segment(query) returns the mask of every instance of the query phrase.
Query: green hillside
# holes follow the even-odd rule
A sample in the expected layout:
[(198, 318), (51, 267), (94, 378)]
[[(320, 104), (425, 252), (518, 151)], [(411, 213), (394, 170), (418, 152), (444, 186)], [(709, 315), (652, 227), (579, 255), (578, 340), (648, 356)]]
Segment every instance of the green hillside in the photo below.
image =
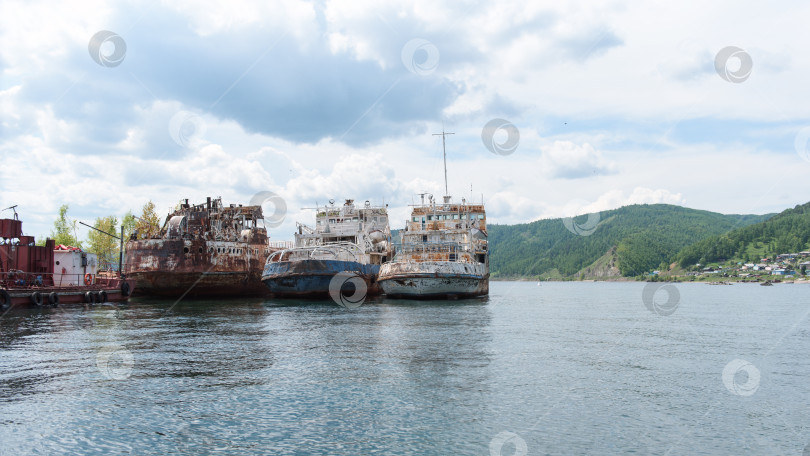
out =
[(703, 239), (766, 220), (773, 215), (728, 215), (664, 204), (628, 206), (595, 214), (584, 215), (573, 220), (549, 219), (516, 225), (490, 225), (488, 228), (492, 277), (577, 277), (580, 271), (599, 260), (606, 267), (618, 268), (622, 276), (633, 276), (657, 269), (662, 265), (670, 262), (683, 248)]
[(765, 257), (771, 257), (783, 253), (796, 253), (810, 248), (810, 202), (784, 211), (763, 222), (740, 228), (724, 234), (709, 237), (684, 248), (675, 257), (682, 267), (733, 260), (748, 262), (756, 262)]

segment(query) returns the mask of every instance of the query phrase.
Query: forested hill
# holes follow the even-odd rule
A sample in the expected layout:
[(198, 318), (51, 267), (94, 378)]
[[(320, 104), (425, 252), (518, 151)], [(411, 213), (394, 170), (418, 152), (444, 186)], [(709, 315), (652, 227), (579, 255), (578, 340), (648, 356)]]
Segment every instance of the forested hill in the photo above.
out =
[(762, 222), (737, 229), (728, 233), (709, 237), (685, 248), (678, 253), (677, 260), (682, 267), (692, 266), (697, 263), (704, 264), (734, 259), (747, 262), (756, 262), (765, 257), (774, 257), (778, 254), (787, 253), (795, 253), (807, 249), (810, 244), (810, 202), (784, 211)]
[(570, 219), (548, 219), (520, 225), (488, 225), (492, 277), (575, 277), (584, 269), (604, 257), (609, 257), (610, 266), (625, 276), (633, 276), (657, 269), (664, 263), (672, 261), (681, 249), (703, 239), (766, 220), (773, 215), (728, 215), (664, 204), (634, 205)]

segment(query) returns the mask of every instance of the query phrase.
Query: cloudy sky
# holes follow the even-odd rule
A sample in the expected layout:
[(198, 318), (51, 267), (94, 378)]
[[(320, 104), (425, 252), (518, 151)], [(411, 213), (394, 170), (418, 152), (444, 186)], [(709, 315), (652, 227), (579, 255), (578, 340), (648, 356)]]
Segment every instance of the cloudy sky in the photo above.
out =
[(0, 206), (17, 205), (26, 234), (47, 235), (60, 205), (69, 204), (71, 217), (91, 223), (98, 216), (138, 213), (147, 199), (155, 202), (162, 216), (183, 197), (199, 203), (209, 195), (245, 205), (258, 192), (274, 192), (286, 202), (284, 222), (270, 232), (275, 240), (291, 239), (295, 220), (311, 223), (314, 214), (301, 208), (347, 198), (390, 204), (395, 229), (400, 227), (417, 192), (444, 194), (441, 130), (447, 130), (448, 189), (457, 198), (485, 199), (490, 222), (510, 224), (641, 203), (668, 203), (726, 213), (772, 213), (810, 200), (810, 91), (805, 89), (810, 77), (810, 4), (803, 2), (654, 2), (640, 1), (492, 2), (231, 1), (117, 2), (47, 2), (3, 0), (0, 13)]

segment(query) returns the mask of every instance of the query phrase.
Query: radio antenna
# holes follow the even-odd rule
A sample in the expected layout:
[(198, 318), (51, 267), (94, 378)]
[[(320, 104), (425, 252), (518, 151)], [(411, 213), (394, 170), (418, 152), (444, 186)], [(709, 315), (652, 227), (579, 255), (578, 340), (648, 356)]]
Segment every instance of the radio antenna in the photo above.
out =
[(447, 178), (446, 154), (446, 143), (445, 139), (446, 135), (451, 135), (455, 133), (451, 132), (445, 132), (443, 127), (442, 133), (432, 134), (435, 136), (441, 135), (442, 137), (443, 148), (444, 168), (445, 192), (445, 196), (449, 195), (448, 189)]

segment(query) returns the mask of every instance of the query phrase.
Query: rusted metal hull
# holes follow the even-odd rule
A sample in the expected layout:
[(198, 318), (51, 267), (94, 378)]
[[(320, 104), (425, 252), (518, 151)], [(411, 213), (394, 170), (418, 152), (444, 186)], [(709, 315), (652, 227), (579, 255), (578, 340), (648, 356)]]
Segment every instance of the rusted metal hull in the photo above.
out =
[(352, 261), (324, 260), (311, 259), (306, 260), (270, 262), (266, 264), (262, 278), (267, 288), (275, 297), (290, 298), (302, 297), (307, 298), (329, 298), (330, 285), (339, 289), (342, 284), (338, 283), (333, 284), (332, 280), (337, 273), (347, 272), (362, 278), (367, 287), (366, 295), (379, 295), (382, 291), (376, 279), (380, 269), (379, 265), (361, 263)]
[(387, 296), (418, 299), (449, 299), (479, 296), (488, 294), (489, 273), (486, 264), (443, 262), (421, 262), (419, 263), (388, 263), (382, 266), (378, 280), (381, 287)]
[(244, 273), (214, 272), (163, 272), (159, 271), (149, 272), (144, 271), (130, 274), (139, 284), (138, 291), (134, 296), (150, 296), (176, 299), (181, 297), (188, 298), (258, 296), (268, 296), (267, 290), (257, 275), (252, 277)]
[(87, 286), (81, 286), (59, 287), (53, 286), (0, 289), (0, 308), (5, 309), (12, 306), (48, 306), (55, 307), (60, 305), (83, 304), (99, 304), (107, 302), (126, 302), (131, 294), (135, 289), (136, 281), (131, 278), (125, 280), (119, 279), (105, 279), (97, 279), (95, 284)]
[(137, 280), (138, 284), (137, 296), (151, 296), (171, 298), (190, 297), (214, 297), (265, 296), (269, 295), (267, 288), (261, 283), (261, 273), (264, 259), (268, 252), (267, 244), (252, 244), (244, 242), (172, 239), (150, 239), (127, 242), (126, 275)]

